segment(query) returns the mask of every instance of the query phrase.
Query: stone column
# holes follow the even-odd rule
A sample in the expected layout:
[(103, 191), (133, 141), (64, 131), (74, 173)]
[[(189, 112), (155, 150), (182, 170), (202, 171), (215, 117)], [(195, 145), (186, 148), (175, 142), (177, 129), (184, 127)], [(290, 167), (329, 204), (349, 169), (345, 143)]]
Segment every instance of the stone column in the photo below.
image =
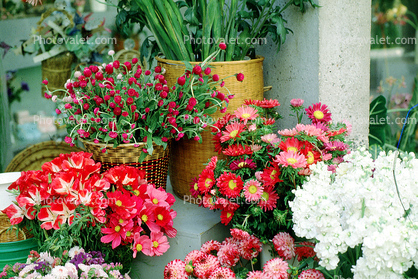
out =
[(353, 127), (351, 138), (356, 144), (367, 144), (370, 85), (370, 64), (371, 0), (356, 1), (348, 0), (319, 0), (320, 8), (314, 9), (310, 8), (305, 14), (301, 14), (296, 7), (289, 8), (284, 15), (289, 27), (295, 33), (288, 35), (287, 40), (278, 53), (272, 42), (266, 45), (257, 47), (258, 52), (267, 58), (264, 65), (264, 76), (266, 85), (272, 85), (273, 89), (266, 94), (266, 98), (277, 98), (283, 105), (278, 111), (285, 117), (279, 128), (288, 128), (296, 123), (288, 120), (289, 102), (292, 98), (304, 98), (306, 105), (319, 101), (328, 105), (333, 115), (333, 121), (349, 120)]

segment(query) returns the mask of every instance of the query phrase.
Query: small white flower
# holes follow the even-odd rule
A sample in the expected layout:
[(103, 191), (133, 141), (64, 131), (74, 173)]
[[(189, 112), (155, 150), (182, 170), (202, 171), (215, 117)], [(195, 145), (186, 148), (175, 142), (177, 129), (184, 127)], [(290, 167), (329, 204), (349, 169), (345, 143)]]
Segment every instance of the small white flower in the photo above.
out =
[(109, 50), (108, 53), (109, 56), (113, 56), (115, 54), (114, 50)]
[(82, 74), (80, 71), (76, 71), (74, 74), (75, 79), (76, 78), (79, 78)]
[(121, 80), (122, 78), (122, 74), (118, 74), (117, 77), (117, 79)]

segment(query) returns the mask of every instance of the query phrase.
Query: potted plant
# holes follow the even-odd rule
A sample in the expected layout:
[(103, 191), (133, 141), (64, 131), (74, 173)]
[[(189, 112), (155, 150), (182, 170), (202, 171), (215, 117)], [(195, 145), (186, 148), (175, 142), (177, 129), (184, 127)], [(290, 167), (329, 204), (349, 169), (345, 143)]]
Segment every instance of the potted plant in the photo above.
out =
[(312, 122), (311, 124), (300, 124), (303, 114), (303, 100), (293, 99), (291, 103), (291, 108), (299, 123), (295, 128), (278, 131), (281, 137), (273, 132), (275, 120), (278, 116), (274, 108), (280, 104), (275, 100), (269, 100), (259, 101), (249, 100), (232, 114), (227, 114), (216, 123), (212, 129), (214, 136), (215, 149), (226, 155), (227, 159), (220, 160), (216, 156), (210, 159), (206, 167), (191, 185), (191, 192), (200, 205), (212, 210), (221, 210), (221, 223), (247, 231), (260, 239), (265, 243), (269, 243), (277, 232), (284, 231), (291, 233), (292, 223), (292, 212), (288, 203), (294, 199), (294, 190), (305, 181), (311, 172), (310, 167), (323, 160), (328, 165), (330, 170), (334, 170), (348, 151), (348, 146), (345, 142), (345, 138), (348, 133), (347, 125), (343, 123), (331, 123), (331, 115), (326, 105), (318, 103), (306, 108), (306, 114)]
[[(91, 65), (79, 71), (75, 71), (71, 79), (66, 84), (65, 96), (62, 100), (53, 96), (54, 92), (46, 91), (46, 97), (59, 102), (57, 111), (58, 115), (65, 112), (68, 135), (65, 140), (69, 144), (75, 144), (75, 140), (79, 138), (93, 154), (93, 158), (102, 162), (104, 168), (120, 163), (137, 165), (145, 160), (147, 164), (142, 164), (142, 168), (154, 170), (147, 173), (147, 178), (151, 181), (165, 187), (166, 182), (169, 153), (169, 140), (173, 138), (177, 141), (184, 137), (188, 138), (194, 141), (201, 141), (201, 134), (204, 129), (212, 121), (208, 115), (213, 113), (219, 108), (223, 110), (232, 95), (223, 95), (216, 90), (216, 86), (223, 81), (214, 76), (210, 75), (211, 70), (208, 61), (222, 50), (218, 49), (208, 60), (199, 65), (188, 67), (186, 73), (178, 79), (175, 87), (169, 89), (165, 78), (162, 74), (162, 69), (158, 65), (153, 71), (141, 69), (136, 58), (122, 64), (117, 60), (102, 66)], [(114, 55), (114, 51), (110, 51), (110, 55)], [(48, 80), (43, 82), (48, 85)]]
[(106, 260), (113, 262), (121, 262), (127, 270), (131, 261), (140, 253), (150, 256), (159, 256), (166, 252), (169, 247), (167, 237), (175, 237), (177, 232), (173, 225), (173, 220), (176, 216), (176, 212), (171, 208), (175, 201), (174, 196), (161, 188), (157, 188), (145, 180), (145, 172), (125, 165), (113, 167), (100, 175), (100, 164), (91, 159), (91, 154), (82, 152), (63, 154), (42, 166), (42, 170), (22, 172), (22, 176), (7, 188), (16, 195), (16, 200), (3, 211), (10, 219), (11, 224), (27, 228), (38, 242), (40, 252), (49, 252), (52, 256), (61, 257), (64, 251), (68, 251), (75, 246), (83, 247), (87, 251), (99, 251), (105, 254)]

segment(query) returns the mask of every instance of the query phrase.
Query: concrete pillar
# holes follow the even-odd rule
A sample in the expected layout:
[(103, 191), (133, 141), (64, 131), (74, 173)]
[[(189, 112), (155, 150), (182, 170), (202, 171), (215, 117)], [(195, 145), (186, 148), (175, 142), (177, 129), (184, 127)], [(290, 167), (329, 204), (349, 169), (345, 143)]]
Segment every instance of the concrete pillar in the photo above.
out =
[(296, 7), (289, 8), (284, 15), (289, 27), (295, 33), (288, 35), (286, 43), (278, 53), (275, 51), (276, 47), (271, 42), (266, 45), (257, 47), (258, 53), (267, 57), (264, 66), (265, 85), (272, 85), (273, 89), (266, 94), (266, 98), (276, 98), (283, 104), (279, 111), (285, 118), (280, 124), (280, 128), (287, 128), (293, 126), (296, 122), (288, 120), (289, 108), (288, 110), (289, 101), (293, 98), (304, 98), (306, 105), (319, 101), (328, 105), (333, 115), (333, 121), (339, 121), (346, 119), (353, 124), (353, 132), (351, 138), (356, 145), (368, 143), (368, 125), (370, 82), (370, 40), (371, 24), (370, 20), (371, 8), (371, 0), (358, 1), (346, 0), (319, 0), (320, 9), (309, 9), (305, 14), (301, 14)]

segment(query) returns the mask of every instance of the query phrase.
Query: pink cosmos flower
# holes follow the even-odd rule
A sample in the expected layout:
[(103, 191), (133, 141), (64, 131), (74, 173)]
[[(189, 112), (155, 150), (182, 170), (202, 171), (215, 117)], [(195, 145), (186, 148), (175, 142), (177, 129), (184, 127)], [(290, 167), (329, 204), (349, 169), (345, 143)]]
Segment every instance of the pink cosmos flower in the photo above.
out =
[(261, 197), (263, 193), (264, 188), (260, 185), (262, 184), (256, 180), (250, 180), (246, 182), (244, 186), (244, 193), (245, 197), (248, 202), (254, 201), (258, 201)]
[(274, 247), (279, 256), (285, 259), (285, 260), (289, 260), (293, 258), (295, 255), (295, 248), (293, 236), (292, 238), (289, 233), (285, 232), (281, 232), (274, 236), (273, 241)]
[(301, 107), (303, 105), (304, 101), (303, 99), (292, 99), (290, 102), (292, 107)]
[(151, 242), (152, 242), (150, 255), (148, 256), (160, 256), (164, 254), (169, 248), (170, 246), (166, 236), (165, 236), (163, 232), (151, 232)]
[(168, 196), (166, 192), (165, 191), (161, 191), (157, 189), (152, 185), (148, 185), (147, 189), (147, 193), (149, 197), (150, 198), (145, 200), (145, 201), (152, 205), (166, 207), (164, 208), (168, 208), (170, 207), (166, 200), (167, 200)]
[(265, 264), (263, 268), (266, 275), (265, 279), (287, 279), (288, 275), (287, 271), (289, 267), (287, 262), (286, 262), (279, 258), (275, 258), (270, 260)]
[(278, 163), (279, 165), (286, 166), (284, 167), (290, 166), (296, 169), (297, 168), (305, 168), (307, 164), (307, 161), (305, 156), (292, 151), (282, 151), (275, 157), (274, 162)]
[(132, 249), (133, 249), (133, 257), (136, 258), (137, 254), (137, 252), (141, 252), (148, 256), (152, 255), (151, 254), (151, 249), (152, 243), (150, 239), (147, 235), (140, 235), (140, 233), (136, 233), (134, 236), (134, 241)]

